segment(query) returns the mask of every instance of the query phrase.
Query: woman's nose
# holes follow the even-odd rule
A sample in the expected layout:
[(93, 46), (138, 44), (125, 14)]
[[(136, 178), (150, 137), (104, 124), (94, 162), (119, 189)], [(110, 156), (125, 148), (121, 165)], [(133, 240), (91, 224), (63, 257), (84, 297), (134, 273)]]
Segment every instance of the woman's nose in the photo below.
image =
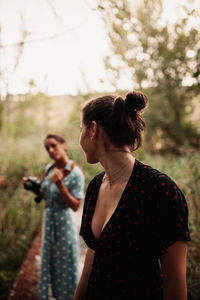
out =
[(52, 153), (54, 149), (51, 147), (49, 147), (48, 152), (51, 153)]

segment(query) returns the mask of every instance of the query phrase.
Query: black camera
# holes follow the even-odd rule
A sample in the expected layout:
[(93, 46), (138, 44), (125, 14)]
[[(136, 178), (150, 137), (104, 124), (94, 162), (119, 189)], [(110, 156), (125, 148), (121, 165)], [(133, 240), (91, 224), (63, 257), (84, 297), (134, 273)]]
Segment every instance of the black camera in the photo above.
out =
[(36, 194), (38, 194), (40, 190), (41, 184), (41, 182), (37, 179), (39, 178), (35, 177), (30, 176), (30, 178), (29, 176), (24, 184), (24, 188), (27, 190), (29, 190)]
[(41, 183), (38, 179), (39, 178), (35, 177), (30, 176), (30, 178), (29, 176), (24, 184), (24, 188), (27, 190), (31, 191), (37, 195), (34, 199), (36, 203), (37, 203), (41, 202), (42, 198), (42, 197), (38, 195), (40, 191)]

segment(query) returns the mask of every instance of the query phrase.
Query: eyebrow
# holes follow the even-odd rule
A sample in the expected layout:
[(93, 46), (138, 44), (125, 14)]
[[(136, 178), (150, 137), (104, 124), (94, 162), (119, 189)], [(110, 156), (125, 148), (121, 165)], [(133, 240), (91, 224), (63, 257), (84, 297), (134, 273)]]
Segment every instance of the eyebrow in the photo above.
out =
[(50, 147), (51, 146), (56, 146), (58, 144), (54, 143), (50, 143), (52, 144), (45, 146), (46, 149)]

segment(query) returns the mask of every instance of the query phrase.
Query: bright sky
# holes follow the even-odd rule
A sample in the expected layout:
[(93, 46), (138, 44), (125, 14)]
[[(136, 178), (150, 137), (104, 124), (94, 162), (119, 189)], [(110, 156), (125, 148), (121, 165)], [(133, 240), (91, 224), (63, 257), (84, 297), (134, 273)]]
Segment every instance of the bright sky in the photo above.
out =
[[(79, 91), (84, 93), (90, 90), (102, 91), (111, 89), (104, 67), (103, 58), (109, 51), (106, 35), (103, 23), (96, 11), (91, 9), (89, 3), (95, 4), (95, 0), (0, 0), (0, 22), (2, 29), (0, 44), (9, 46), (0, 49), (0, 66), (4, 73), (8, 72), (9, 92), (14, 94), (27, 92), (28, 83), (30, 79), (34, 80), (39, 89), (52, 95), (61, 94), (77, 94)], [(14, 76), (10, 77), (9, 72), (12, 68), (15, 59), (16, 47), (10, 46), (20, 41), (19, 29), (21, 25), (20, 20), (20, 13), (23, 18), (24, 26), (31, 34), (27, 38), (27, 40), (37, 40), (37, 42), (26, 44), (22, 58)], [(175, 18), (175, 5), (179, 0), (165, 0), (165, 6), (166, 16), (170, 15), (171, 18)], [(55, 38), (44, 39), (55, 35)], [(121, 87), (125, 88), (125, 84), (121, 83)]]

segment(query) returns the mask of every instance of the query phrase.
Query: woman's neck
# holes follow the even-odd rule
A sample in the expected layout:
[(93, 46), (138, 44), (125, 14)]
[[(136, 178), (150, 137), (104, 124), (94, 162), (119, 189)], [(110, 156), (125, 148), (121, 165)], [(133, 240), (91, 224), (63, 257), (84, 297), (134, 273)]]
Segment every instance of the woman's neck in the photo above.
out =
[(64, 169), (64, 168), (69, 161), (69, 157), (67, 155), (61, 158), (56, 161), (55, 162), (55, 166), (59, 169)]
[(108, 183), (112, 184), (116, 183), (120, 181), (128, 175), (130, 174), (133, 168), (135, 162), (135, 158), (133, 157), (131, 152), (127, 151), (110, 151), (106, 153), (106, 154), (101, 160), (100, 162), (104, 168), (105, 170), (105, 174), (103, 180), (103, 181), (107, 181)]

